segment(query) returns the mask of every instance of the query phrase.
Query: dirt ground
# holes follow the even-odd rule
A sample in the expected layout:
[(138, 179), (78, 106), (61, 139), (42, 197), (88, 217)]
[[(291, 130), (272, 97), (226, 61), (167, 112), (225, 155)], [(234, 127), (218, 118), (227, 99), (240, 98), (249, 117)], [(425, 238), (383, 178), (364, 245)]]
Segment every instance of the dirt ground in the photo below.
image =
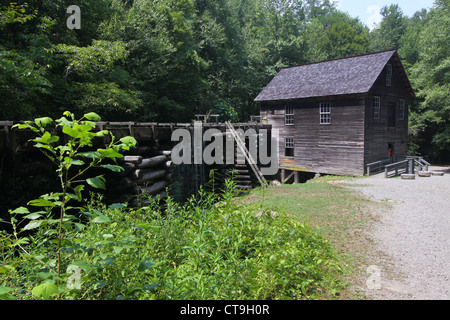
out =
[(431, 166), (429, 171), (444, 172), (444, 176), (417, 177), (413, 180), (406, 180), (399, 178), (385, 179), (383, 174), (361, 179), (354, 179), (345, 182), (349, 188), (361, 193), (367, 198), (384, 205), (371, 207), (368, 213), (371, 217), (369, 226), (364, 235), (360, 235), (360, 239), (364, 238), (368, 245), (364, 250), (364, 261), (361, 265), (359, 275), (355, 276), (354, 283), (352, 290), (363, 299), (376, 300), (446, 300), (450, 299), (450, 179), (450, 166)]

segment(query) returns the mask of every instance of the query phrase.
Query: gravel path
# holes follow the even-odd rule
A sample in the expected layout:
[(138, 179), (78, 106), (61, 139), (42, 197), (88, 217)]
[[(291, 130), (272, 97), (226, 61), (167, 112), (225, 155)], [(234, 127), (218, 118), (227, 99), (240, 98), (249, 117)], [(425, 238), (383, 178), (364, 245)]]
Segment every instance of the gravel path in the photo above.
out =
[(369, 259), (374, 264), (368, 269), (367, 278), (372, 281), (364, 288), (369, 299), (410, 300), (450, 300), (450, 167), (430, 167), (430, 171), (445, 171), (445, 176), (418, 177), (414, 180), (403, 180), (399, 178), (384, 179), (383, 174), (362, 179), (355, 179), (350, 182), (352, 187), (373, 200), (391, 205), (387, 210), (375, 209), (376, 222), (372, 226), (369, 236), (374, 242), (378, 255)]

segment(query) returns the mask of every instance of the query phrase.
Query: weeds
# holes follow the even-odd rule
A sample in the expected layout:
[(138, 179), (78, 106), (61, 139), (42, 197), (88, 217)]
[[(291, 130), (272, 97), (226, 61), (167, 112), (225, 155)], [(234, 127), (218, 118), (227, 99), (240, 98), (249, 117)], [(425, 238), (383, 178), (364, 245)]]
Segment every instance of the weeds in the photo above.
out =
[[(107, 207), (97, 198), (92, 200), (83, 212), (88, 221), (83, 229), (71, 234), (62, 248), (62, 263), (67, 273), (63, 278), (66, 282), (63, 292), (59, 292), (60, 298), (67, 299), (313, 299), (325, 294), (329, 297), (339, 289), (338, 273), (340, 268), (335, 262), (328, 243), (307, 226), (283, 214), (274, 215), (271, 211), (261, 211), (259, 206), (238, 206), (232, 200), (234, 193), (233, 184), (228, 182), (228, 188), (219, 196), (201, 191), (198, 198), (192, 197), (183, 207), (169, 199), (163, 208), (156, 201), (145, 207), (133, 211), (120, 204)], [(2, 278), (3, 298), (32, 299), (37, 297), (33, 290), (37, 283), (48, 283), (50, 292), (55, 278), (47, 277), (49, 271), (31, 260), (24, 261), (21, 257), (8, 256), (2, 266)], [(50, 247), (45, 244), (45, 229), (41, 229), (30, 246), (31, 254), (49, 255)], [(20, 265), (14, 266), (14, 262), (20, 260)]]

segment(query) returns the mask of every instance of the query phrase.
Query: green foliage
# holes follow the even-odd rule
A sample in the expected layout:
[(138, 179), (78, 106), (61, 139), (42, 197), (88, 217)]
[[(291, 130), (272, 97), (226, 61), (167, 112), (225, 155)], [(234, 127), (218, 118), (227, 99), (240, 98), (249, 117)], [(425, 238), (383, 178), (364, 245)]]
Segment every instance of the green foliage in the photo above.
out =
[(15, 2), (10, 2), (8, 7), (1, 11), (0, 12), (0, 28), (3, 28), (5, 25), (13, 23), (24, 23), (29, 20), (33, 19), (36, 15), (36, 10), (32, 13), (27, 13), (28, 6), (27, 3), (20, 5)]
[(369, 49), (369, 31), (367, 27), (363, 26), (359, 20), (351, 18), (349, 15), (341, 12), (334, 12), (324, 17), (320, 17), (313, 20), (307, 27), (306, 43), (308, 48), (308, 59), (311, 61), (319, 61), (339, 58), (367, 53)]
[(215, 113), (219, 114), (219, 121), (222, 122), (229, 121), (233, 122), (237, 122), (239, 119), (238, 115), (234, 108), (230, 105), (223, 101), (217, 105), (213, 111), (213, 113)]
[(391, 5), (383, 7), (380, 12), (383, 18), (382, 22), (380, 24), (379, 28), (375, 29), (371, 34), (371, 51), (378, 51), (392, 49), (399, 49), (402, 36), (403, 36), (406, 30), (406, 20), (400, 7), (396, 4), (391, 4)]
[[(57, 282), (44, 282), (34, 287), (32, 291), (33, 295), (39, 298), (48, 299), (60, 294), (61, 266), (61, 253), (70, 233), (85, 227), (75, 214), (82, 208), (68, 205), (79, 203), (83, 200), (82, 192), (85, 188), (85, 183), (96, 189), (105, 189), (105, 180), (102, 175), (86, 178), (85, 174), (90, 168), (101, 167), (107, 169), (118, 170), (123, 168), (115, 165), (102, 165), (103, 161), (107, 159), (113, 160), (123, 156), (119, 153), (120, 149), (127, 150), (136, 144), (136, 140), (130, 136), (117, 141), (108, 130), (95, 131), (97, 121), (102, 120), (95, 112), (86, 113), (80, 120), (76, 120), (74, 114), (66, 111), (61, 118), (54, 120), (48, 117), (44, 117), (13, 126), (13, 128), (30, 130), (36, 134), (36, 138), (29, 140), (55, 164), (60, 184), (60, 191), (42, 195), (39, 199), (35, 199), (28, 202), (28, 206), (40, 208), (40, 211), (30, 212), (28, 208), (22, 207), (10, 211), (13, 234), (2, 234), (2, 254), (4, 248), (18, 248), (23, 258), (15, 261), (19, 265), (30, 260), (41, 264), (41, 268), (45, 268), (46, 276), (43, 280), (49, 278)], [(52, 253), (47, 255), (44, 262), (40, 254), (30, 253), (25, 247), (31, 243), (38, 246), (45, 244)], [(95, 152), (85, 148), (93, 148), (95, 140), (110, 134), (110, 144), (105, 148), (97, 148)], [(37, 229), (42, 232), (42, 236), (37, 240), (32, 236), (26, 236), (27, 232), (33, 232)], [(6, 254), (14, 256), (14, 250)], [(5, 264), (14, 269), (16, 266)], [(58, 133), (64, 134), (62, 139)]]
[(449, 8), (448, 1), (437, 0), (431, 10), (424, 9), (415, 13), (412, 18), (405, 17), (398, 5), (385, 6), (382, 10), (383, 20), (377, 28), (371, 32), (371, 50), (381, 50), (394, 48), (398, 49), (400, 55), (416, 94), (416, 100), (412, 103), (410, 115), (410, 130), (411, 134), (409, 146), (411, 154), (419, 154), (426, 157), (431, 162), (446, 162), (450, 160), (450, 134), (448, 121), (450, 117), (448, 101), (449, 84), (449, 44)]
[(418, 102), (413, 110), (411, 121), (411, 127), (414, 134), (413, 138), (419, 151), (431, 160), (440, 162), (449, 161), (450, 147), (450, 105), (449, 100), (450, 84), (450, 59), (449, 53), (450, 29), (449, 6), (447, 1), (437, 1), (435, 8), (430, 11), (427, 22), (420, 33), (418, 43), (420, 49), (419, 60), (412, 68), (413, 79), (417, 90)]
[[(159, 201), (152, 201), (149, 206), (134, 210), (127, 209), (125, 204), (104, 205), (98, 197), (94, 196), (90, 204), (82, 210), (84, 224), (77, 229), (73, 228), (60, 249), (62, 270), (60, 287), (55, 285), (55, 277), (48, 268), (53, 264), (36, 265), (34, 259), (15, 258), (7, 253), (2, 259), (8, 263), (2, 266), (4, 275), (0, 290), (0, 297), (31, 299), (117, 299), (312, 299), (326, 295), (330, 298), (339, 290), (340, 282), (338, 278), (341, 269), (336, 263), (329, 244), (309, 227), (284, 214), (261, 210), (256, 206), (237, 206), (234, 202), (235, 191), (233, 180), (226, 180), (227, 189), (220, 195), (201, 191), (183, 206), (175, 203), (169, 198), (163, 207)], [(27, 247), (31, 256), (47, 259), (53, 255), (47, 228), (40, 226)]]

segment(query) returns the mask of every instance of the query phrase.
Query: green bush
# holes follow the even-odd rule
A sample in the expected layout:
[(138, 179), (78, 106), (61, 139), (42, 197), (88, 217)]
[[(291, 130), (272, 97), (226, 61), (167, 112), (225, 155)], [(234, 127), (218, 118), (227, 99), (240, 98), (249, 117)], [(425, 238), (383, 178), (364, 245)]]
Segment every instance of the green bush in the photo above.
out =
[[(98, 200), (92, 201), (83, 212), (86, 222), (83, 227), (69, 235), (61, 253), (63, 269), (68, 271), (60, 277), (66, 282), (57, 289), (55, 278), (46, 267), (29, 257), (8, 257), (7, 264), (2, 267), (3, 278), (1, 284), (4, 292), (3, 297), (32, 299), (36, 298), (95, 299), (310, 299), (334, 293), (340, 284), (336, 276), (339, 268), (335, 263), (328, 243), (307, 226), (286, 215), (265, 211), (253, 206), (236, 206), (232, 201), (232, 190), (227, 190), (224, 197), (219, 198), (210, 193), (203, 192), (182, 206), (169, 200), (163, 207), (157, 203), (132, 211), (120, 203), (108, 207)], [(49, 255), (51, 240), (42, 227), (27, 248), (33, 257), (43, 259)]]

